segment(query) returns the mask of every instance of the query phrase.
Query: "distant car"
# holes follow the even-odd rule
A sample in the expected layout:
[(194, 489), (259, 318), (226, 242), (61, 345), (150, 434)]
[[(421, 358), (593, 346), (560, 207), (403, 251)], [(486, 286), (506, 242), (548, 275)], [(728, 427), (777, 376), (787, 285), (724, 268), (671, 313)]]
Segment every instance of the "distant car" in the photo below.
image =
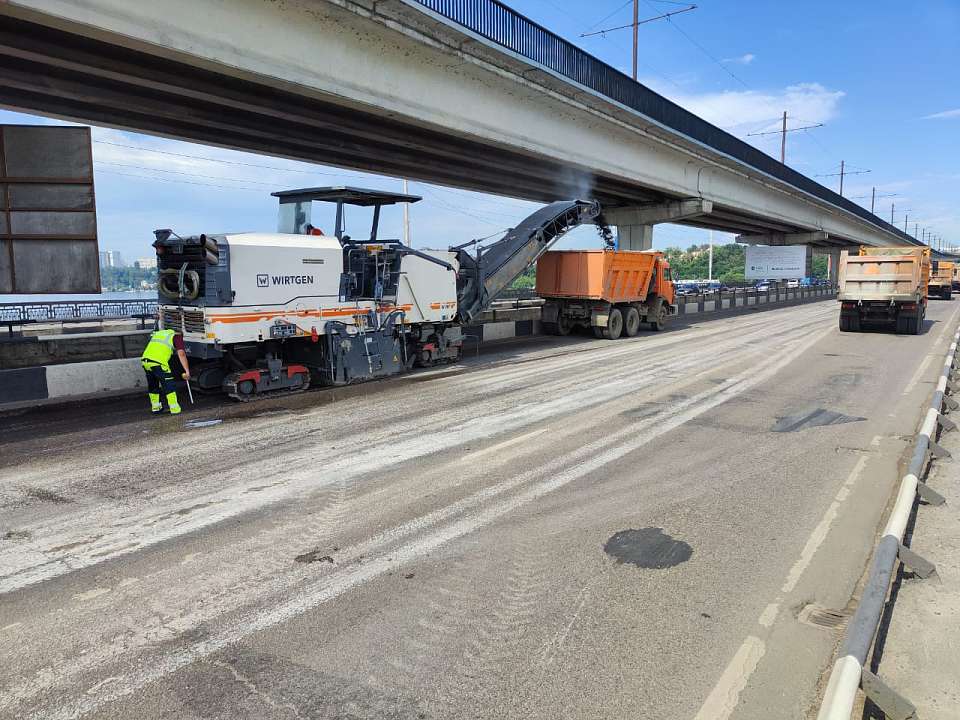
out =
[(800, 280), (796, 279), (791, 279), (786, 281), (786, 289), (795, 289), (800, 287)]
[(754, 286), (756, 291), (761, 292), (767, 292), (772, 288), (772, 284), (768, 281), (764, 280), (762, 281), (758, 281)]

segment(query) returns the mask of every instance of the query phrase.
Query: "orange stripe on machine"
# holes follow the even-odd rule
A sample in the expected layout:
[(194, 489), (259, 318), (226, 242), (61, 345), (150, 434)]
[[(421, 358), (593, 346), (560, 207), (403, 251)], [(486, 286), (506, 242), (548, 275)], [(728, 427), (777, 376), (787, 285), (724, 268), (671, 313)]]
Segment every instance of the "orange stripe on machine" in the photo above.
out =
[[(209, 318), (212, 323), (223, 323), (227, 324), (238, 323), (255, 322), (285, 317), (339, 317), (362, 316), (369, 312), (369, 308), (348, 307), (350, 308), (323, 308), (315, 310), (288, 310), (253, 313), (210, 315)], [(391, 312), (395, 310), (409, 311), (414, 307), (410, 304), (399, 306), (382, 307), (380, 312)]]

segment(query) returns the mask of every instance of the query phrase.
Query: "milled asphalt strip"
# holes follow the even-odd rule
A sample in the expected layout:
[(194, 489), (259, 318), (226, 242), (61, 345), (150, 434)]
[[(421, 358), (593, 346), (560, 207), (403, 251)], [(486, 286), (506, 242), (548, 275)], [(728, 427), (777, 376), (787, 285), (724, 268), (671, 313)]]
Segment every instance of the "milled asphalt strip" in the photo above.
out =
[(232, 627), (157, 660), (143, 661), (141, 671), (121, 676), (109, 685), (110, 691), (97, 698), (87, 690), (83, 697), (49, 715), (52, 720), (79, 718), (94, 711), (106, 703), (120, 699), (200, 659), (242, 640), (248, 636), (287, 621), (405, 564), (422, 557), (442, 546), (497, 521), (509, 513), (612, 463), (655, 439), (769, 379), (830, 332), (831, 328), (808, 336), (784, 349), (789, 351), (722, 383), (716, 388), (681, 404), (687, 406), (643, 433), (614, 447), (594, 454), (576, 465), (523, 491), (517, 495), (393, 549), (360, 565), (349, 568), (308, 585), (292, 599), (265, 613), (254, 613)]
[[(720, 386), (683, 401), (666, 406), (654, 415), (559, 458), (535, 470), (528, 471), (512, 479), (482, 490), (462, 500), (392, 529), (342, 551), (338, 555), (338, 562), (342, 565), (370, 556), (407, 536), (466, 512), (479, 505), (552, 472), (561, 472), (565, 466), (591, 457), (613, 443), (632, 437), (684, 410), (713, 397), (724, 386)], [(257, 598), (245, 597), (242, 592), (224, 593), (229, 603), (207, 601), (199, 609), (177, 617), (173, 622), (180, 633), (237, 609), (241, 606), (272, 595), (286, 597), (301, 591), (299, 579), (281, 578), (256, 582)], [(82, 661), (76, 662), (67, 670), (59, 670), (56, 677), (61, 685), (68, 675), (74, 675), (92, 667), (102, 666), (129, 650), (131, 646), (152, 644), (164, 638), (158, 636), (156, 628), (145, 627), (132, 637), (124, 633), (121, 640), (84, 654)], [(25, 699), (34, 696), (49, 686), (53, 676), (48, 674), (15, 688), (7, 697)], [(803, 326), (797, 326), (795, 343), (803, 340)], [(691, 380), (710, 371), (705, 370), (691, 376)], [(8, 703), (0, 694), (0, 708)], [(510, 439), (499, 446), (512, 443)], [(135, 597), (127, 602), (138, 602)], [(285, 543), (281, 537), (276, 542)], [(762, 352), (761, 348), (751, 352)], [(248, 556), (242, 550), (241, 556)]]
[[(740, 695), (767, 650), (764, 640), (756, 635), (748, 635), (726, 667), (720, 678), (703, 703), (694, 720), (727, 720), (738, 705)], [(826, 537), (833, 522), (839, 513), (839, 508), (851, 491), (853, 486), (861, 476), (867, 461), (867, 454), (862, 454), (821, 520), (811, 533), (797, 561), (790, 570), (781, 589), (782, 594), (766, 606), (756, 623), (762, 627), (769, 629), (777, 618), (784, 596), (793, 590), (818, 549)]]
[[(625, 380), (637, 388), (662, 375), (664, 368), (675, 372), (703, 366), (701, 350), (695, 349), (682, 361), (668, 359), (640, 370), (622, 367), (599, 374), (610, 378), (604, 384), (591, 385), (589, 399), (577, 394), (565, 395), (540, 403), (535, 408), (517, 407), (510, 411), (479, 417), (464, 427), (440, 428), (429, 432), (422, 426), (411, 432), (408, 438), (395, 437), (387, 439), (388, 453), (380, 445), (349, 455), (338, 453), (324, 464), (325, 479), (317, 479), (314, 468), (325, 456), (310, 458), (310, 470), (294, 474), (284, 472), (285, 480), (270, 488), (247, 492), (254, 487), (262, 487), (265, 477), (261, 475), (245, 483), (195, 498), (190, 502), (209, 508), (209, 512), (181, 514), (182, 507), (150, 507), (149, 512), (123, 517), (122, 521), (104, 522), (102, 536), (89, 542), (89, 507), (61, 517), (55, 526), (25, 528), (36, 538), (0, 554), (0, 594), (107, 561), (292, 497), (304, 491), (312, 492), (340, 481), (376, 471), (387, 462), (393, 464), (423, 456), (468, 442), (510, 432), (574, 410), (581, 410), (607, 402), (625, 394)], [(49, 558), (46, 550), (54, 540), (60, 547), (80, 543), (64, 558)], [(820, 321), (816, 318), (791, 328), (790, 335)], [(49, 535), (59, 527), (73, 533), (52, 539)], [(729, 345), (743, 343), (744, 336), (730, 340)], [(757, 330), (758, 336), (769, 337), (769, 332), (762, 328)], [(598, 373), (589, 378), (596, 382)]]

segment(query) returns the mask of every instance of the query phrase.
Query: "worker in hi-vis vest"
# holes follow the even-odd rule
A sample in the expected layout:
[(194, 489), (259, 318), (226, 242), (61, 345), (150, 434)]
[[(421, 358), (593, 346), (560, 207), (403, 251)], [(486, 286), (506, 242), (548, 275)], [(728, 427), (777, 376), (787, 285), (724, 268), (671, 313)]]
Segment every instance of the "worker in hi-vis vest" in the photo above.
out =
[(147, 378), (149, 397), (153, 414), (162, 413), (161, 389), (166, 398), (170, 414), (179, 414), (181, 410), (174, 385), (174, 377), (169, 363), (176, 351), (176, 353), (184, 370), (183, 379), (189, 381), (190, 373), (182, 335), (170, 329), (162, 329), (153, 332), (141, 357), (141, 362)]

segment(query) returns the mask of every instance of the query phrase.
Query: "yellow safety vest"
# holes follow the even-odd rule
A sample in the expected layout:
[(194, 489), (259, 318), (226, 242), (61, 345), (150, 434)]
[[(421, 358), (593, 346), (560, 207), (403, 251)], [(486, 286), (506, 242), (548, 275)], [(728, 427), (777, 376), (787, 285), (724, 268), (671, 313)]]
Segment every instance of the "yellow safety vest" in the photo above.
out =
[(154, 362), (160, 365), (165, 369), (169, 369), (169, 362), (174, 353), (174, 348), (173, 339), (175, 334), (174, 330), (164, 329), (153, 332), (147, 345), (141, 356), (142, 360)]

